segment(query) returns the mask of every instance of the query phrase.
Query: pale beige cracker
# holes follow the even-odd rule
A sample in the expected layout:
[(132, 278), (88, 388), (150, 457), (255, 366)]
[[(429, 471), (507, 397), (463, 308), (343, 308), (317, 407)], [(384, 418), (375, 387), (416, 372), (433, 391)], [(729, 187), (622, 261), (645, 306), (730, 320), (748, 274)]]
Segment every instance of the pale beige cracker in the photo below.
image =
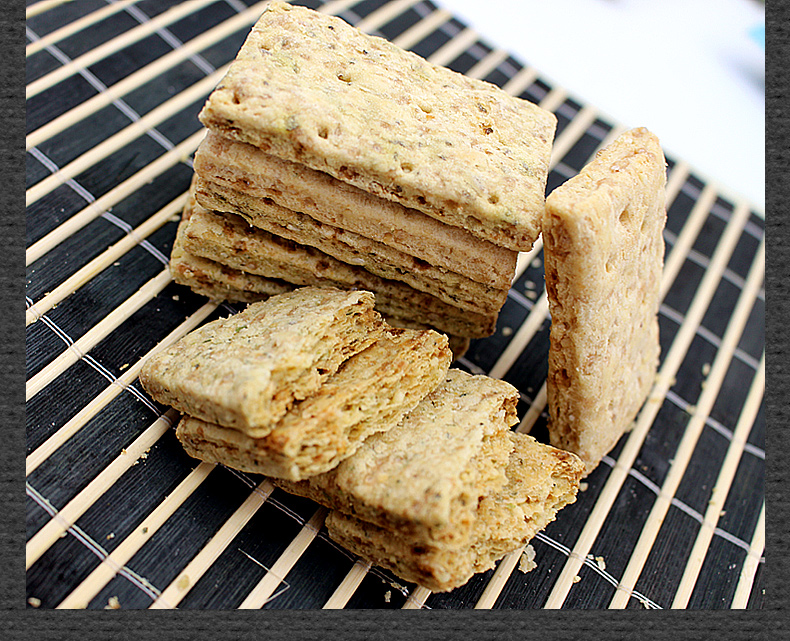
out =
[(429, 540), (442, 547), (458, 550), (469, 544), (480, 497), (499, 490), (506, 482), (504, 470), (513, 445), (508, 436), (511, 426), (517, 422), (516, 407), (519, 392), (506, 382), (482, 376), (473, 376), (461, 370), (450, 369), (444, 381), (394, 428), (368, 438), (356, 453), (329, 472), (298, 483), (276, 481), (286, 491), (308, 497), (319, 503), (383, 527), (397, 530), (421, 540)]
[(402, 282), (458, 308), (480, 313), (498, 312), (506, 300), (508, 289), (495, 289), (454, 273), (440, 270), (425, 262), (349, 231), (321, 223), (304, 214), (287, 209), (266, 198), (257, 198), (200, 178), (196, 190), (196, 196), (201, 205), (209, 210), (237, 214), (253, 226), (300, 244), (310, 246), (344, 263), (360, 267), (382, 278)]
[(585, 462), (589, 473), (631, 425), (654, 380), (659, 354), (657, 313), (664, 247), (662, 233), (665, 222), (665, 160), (657, 138), (643, 127), (624, 133), (590, 162), (580, 173), (549, 194), (543, 229), (547, 292), (552, 320), (547, 389), (552, 444), (577, 453)]
[(472, 537), (468, 546), (458, 550), (448, 550), (412, 536), (405, 536), (399, 531), (382, 528), (337, 511), (331, 511), (326, 520), (329, 536), (352, 552), (377, 565), (388, 569), (404, 580), (416, 583), (435, 592), (450, 591), (466, 583), (474, 574), (491, 569), (503, 556), (523, 546), (556, 517), (558, 511), (575, 500), (584, 466), (580, 459), (573, 454), (539, 443), (530, 436), (511, 432), (507, 434), (514, 444), (505, 471), (507, 482), (503, 488), (482, 498), (477, 507)]
[(236, 430), (225, 428), (191, 417), (184, 417), (177, 428), (177, 436), (189, 455), (210, 463), (220, 463), (243, 471), (296, 481), (328, 471), (355, 452), (364, 440), (373, 433), (387, 431), (444, 379), (452, 357), (446, 337), (436, 332), (389, 328), (377, 342), (349, 359), (311, 396), (295, 404), (266, 437), (254, 439)]
[(199, 117), (204, 125), (226, 137), (249, 143), (270, 154), (326, 172), (365, 191), (400, 203), (513, 250), (529, 250), (538, 237), (556, 117), (536, 105), (511, 96), (495, 86), (437, 66), (380, 38), (366, 35), (340, 19), (275, 1), (256, 23), (229, 70), (209, 98)]
[(345, 360), (372, 344), (382, 336), (385, 326), (379, 314), (373, 309), (374, 297), (370, 292), (309, 287), (274, 296), (265, 301), (249, 305), (243, 312), (207, 323), (147, 360), (140, 373), (140, 381), (146, 391), (158, 402), (171, 406), (183, 413), (238, 430), (255, 437), (265, 436), (294, 403), (313, 394), (328, 376), (337, 370)]
[(194, 169), (199, 176), (211, 182), (256, 198), (268, 198), (290, 210), (300, 212), (319, 222), (360, 235), (448, 272), (457, 274), (497, 289), (509, 289), (516, 267), (518, 253), (478, 238), (461, 228), (445, 224), (418, 211), (368, 193), (322, 172), (272, 156), (251, 145), (224, 138), (209, 130), (195, 154)]
[(487, 336), (494, 332), (498, 312), (483, 314), (463, 310), (400, 282), (381, 278), (362, 268), (344, 263), (313, 248), (297, 244), (252, 227), (237, 215), (212, 212), (199, 207), (191, 215), (184, 236), (184, 247), (190, 254), (203, 257), (235, 269), (268, 278), (274, 278), (300, 285), (325, 285), (351, 289), (362, 289), (374, 292), (379, 300), (387, 298), (387, 313), (425, 323), (447, 333), (474, 338)]

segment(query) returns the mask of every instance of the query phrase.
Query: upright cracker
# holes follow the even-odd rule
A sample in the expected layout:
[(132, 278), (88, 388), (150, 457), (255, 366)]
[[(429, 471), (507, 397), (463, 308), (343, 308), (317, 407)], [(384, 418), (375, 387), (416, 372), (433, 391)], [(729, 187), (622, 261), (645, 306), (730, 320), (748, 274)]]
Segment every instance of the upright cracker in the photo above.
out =
[(268, 154), (251, 145), (221, 137), (209, 131), (195, 153), (194, 167), (197, 174), (203, 179), (255, 198), (269, 198), (283, 207), (309, 216), (318, 222), (349, 231), (424, 261), (440, 269), (467, 277), (474, 281), (499, 289), (508, 289), (516, 269), (517, 253), (476, 237), (462, 228), (444, 224), (418, 211), (373, 195), (324, 173)]
[(380, 316), (373, 308), (374, 298), (370, 292), (311, 287), (298, 289), (249, 306), (241, 313), (206, 324), (147, 360), (140, 373), (141, 384), (153, 398), (186, 414), (241, 431), (253, 437), (266, 436), (293, 403), (314, 393), (326, 378), (351, 356), (369, 346), (383, 334), (384, 326)]
[(254, 439), (236, 430), (224, 428), (190, 417), (183, 417), (176, 434), (189, 454), (204, 461), (224, 464), (243, 471), (296, 481), (328, 471), (353, 454), (367, 437), (374, 433), (389, 430), (445, 377), (452, 357), (446, 337), (435, 332), (388, 328), (383, 337), (366, 349), (350, 358), (311, 396), (295, 404), (266, 437)]
[(387, 568), (406, 581), (414, 582), (436, 592), (449, 591), (466, 583), (473, 574), (486, 571), (505, 555), (524, 545), (557, 516), (558, 511), (575, 500), (584, 466), (580, 459), (573, 454), (544, 445), (527, 435), (510, 432), (508, 436), (514, 444), (505, 471), (508, 481), (502, 489), (482, 498), (477, 507), (472, 537), (468, 546), (460, 549), (449, 549), (433, 546), (431, 542), (373, 525), (358, 518), (335, 511), (330, 512), (326, 524), (331, 538), (372, 563)]
[(577, 453), (585, 462), (589, 473), (632, 423), (653, 382), (659, 354), (657, 313), (664, 247), (662, 232), (665, 222), (665, 160), (657, 138), (644, 128), (628, 131), (599, 153), (580, 173), (549, 194), (543, 228), (546, 280), (552, 322), (547, 387), (552, 444)]
[(277, 482), (286, 491), (306, 496), (317, 502), (385, 528), (394, 528), (408, 536), (431, 541), (438, 546), (457, 550), (469, 543), (479, 498), (500, 489), (506, 482), (504, 470), (513, 445), (508, 436), (510, 427), (518, 421), (515, 409), (518, 399), (518, 391), (503, 381), (451, 369), (444, 381), (392, 430), (369, 437), (356, 453), (329, 472), (298, 483)]
[(274, 1), (256, 23), (225, 77), (210, 96), (199, 117), (204, 125), (224, 136), (251, 144), (273, 155), (317, 169), (378, 196), (392, 200), (513, 250), (529, 250), (539, 233), (549, 161), (557, 118), (533, 104), (509, 95), (495, 86), (436, 66), (380, 38), (369, 36), (337, 18)]

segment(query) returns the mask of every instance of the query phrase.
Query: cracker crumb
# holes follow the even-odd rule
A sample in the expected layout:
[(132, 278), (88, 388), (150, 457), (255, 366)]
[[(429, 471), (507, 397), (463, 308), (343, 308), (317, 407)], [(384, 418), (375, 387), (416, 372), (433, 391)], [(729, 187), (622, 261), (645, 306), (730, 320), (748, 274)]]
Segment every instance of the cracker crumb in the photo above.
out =
[(512, 328), (508, 326), (504, 326), (501, 331), (501, 332), (503, 336), (507, 337), (513, 334), (513, 328)]
[(181, 299), (180, 298), (178, 294), (174, 294), (172, 297), (172, 300), (177, 302)]
[(605, 571), (606, 567), (605, 561), (603, 557), (601, 556), (595, 556), (595, 561), (598, 567), (601, 571)]
[(384, 594), (384, 600), (386, 603), (390, 603), (392, 594), (391, 590), (387, 590)]
[(32, 607), (35, 608), (39, 608), (41, 605), (41, 601), (39, 598), (35, 597), (31, 597), (27, 599), (27, 603)]
[(142, 531), (143, 534), (147, 534), (149, 529), (148, 527), (143, 527), (141, 531)]
[(106, 540), (110, 540), (116, 537), (114, 532), (110, 532), (106, 537)]
[(702, 373), (704, 376), (708, 376), (711, 370), (711, 364), (709, 363), (704, 363), (702, 366)]
[(575, 575), (572, 580), (572, 581), (574, 584), (577, 583), (581, 580), (581, 577), (579, 575)]
[(525, 292), (526, 297), (532, 300), (534, 300), (538, 297), (536, 292), (532, 290), (529, 290)]
[(190, 579), (188, 575), (184, 574), (178, 579), (177, 586), (178, 590), (186, 590), (190, 585)]
[(589, 487), (587, 482), (580, 482), (579, 485), (579, 491), (584, 492), (589, 488), (587, 487)]
[(122, 371), (129, 367), (129, 363), (124, 363), (124, 364), (120, 366), (119, 370)]
[(518, 568), (521, 572), (526, 573), (530, 572), (537, 567), (537, 563), (534, 561), (536, 553), (534, 549), (531, 545), (527, 545), (521, 555)]
[(541, 259), (537, 257), (532, 260), (530, 264), (533, 268), (537, 268), (541, 267), (542, 263)]
[(114, 609), (116, 610), (121, 608), (121, 606), (119, 600), (117, 596), (113, 596), (109, 598), (107, 606), (104, 607), (104, 609)]

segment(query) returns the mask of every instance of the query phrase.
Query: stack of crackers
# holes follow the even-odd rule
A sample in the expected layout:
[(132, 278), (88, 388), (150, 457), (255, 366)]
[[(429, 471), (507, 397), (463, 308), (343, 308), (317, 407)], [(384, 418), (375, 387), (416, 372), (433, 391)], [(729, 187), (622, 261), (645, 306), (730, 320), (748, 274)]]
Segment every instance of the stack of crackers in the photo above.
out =
[(411, 581), (440, 592), (453, 589), (531, 539), (565, 505), (574, 501), (584, 467), (580, 458), (510, 430), (517, 421), (518, 390), (506, 382), (453, 369), (447, 337), (434, 331), (391, 328), (375, 310), (372, 293), (307, 286), (249, 305), (242, 313), (210, 322), (148, 360), (140, 373), (141, 384), (153, 398), (184, 413), (175, 432), (187, 452), (198, 459), (272, 477), (283, 490), (312, 498), (331, 509), (326, 522), (330, 536), (349, 549)]
[[(274, 1), (265, 12), (199, 116), (209, 130), (195, 157), (195, 175), (170, 259), (174, 280), (214, 299), (251, 303), (243, 313), (208, 324), (145, 364), (140, 380), (153, 397), (185, 414), (176, 431), (187, 452), (199, 459), (273, 477), (280, 487), (328, 506), (328, 533), (348, 549), (434, 591), (451, 590), (528, 541), (576, 496), (580, 478), (593, 470), (631, 424), (653, 385), (659, 354), (657, 313), (663, 256), (665, 161), (657, 138), (644, 128), (626, 132), (574, 177), (543, 198), (556, 120), (554, 116), (489, 84), (465, 78), (317, 12)], [(513, 278), (518, 251), (528, 250), (543, 232), (547, 295), (552, 319), (547, 388), (551, 447), (514, 431), (518, 391), (505, 382), (448, 368), (471, 340), (491, 334)]]
[(209, 97), (199, 117), (209, 130), (194, 159), (195, 178), (172, 264), (175, 280), (214, 298), (244, 301), (257, 300), (290, 287), (320, 285), (375, 292), (377, 308), (396, 324), (434, 328), (457, 339), (459, 344), (492, 334), (514, 274), (519, 250), (529, 250), (539, 234), (552, 141), (557, 123), (554, 115), (527, 101), (510, 96), (497, 87), (436, 66), (383, 40), (363, 33), (337, 18), (274, 1), (255, 25), (225, 77)]

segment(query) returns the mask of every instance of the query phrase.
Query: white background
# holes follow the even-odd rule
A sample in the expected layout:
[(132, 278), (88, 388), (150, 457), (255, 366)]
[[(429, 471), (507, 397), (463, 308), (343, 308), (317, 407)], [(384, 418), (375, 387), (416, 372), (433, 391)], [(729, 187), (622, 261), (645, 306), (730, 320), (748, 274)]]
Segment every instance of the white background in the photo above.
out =
[(597, 108), (603, 115), (627, 127), (646, 126), (659, 137), (667, 154), (686, 161), (701, 178), (714, 181), (722, 192), (745, 198), (761, 211), (764, 207), (765, 162), (764, 158), (765, 122), (764, 49), (749, 33), (764, 24), (764, 6), (755, 0), (434, 0), (478, 32), (485, 43), (508, 50), (516, 59), (537, 69), (543, 78), (566, 89), (571, 97)]

